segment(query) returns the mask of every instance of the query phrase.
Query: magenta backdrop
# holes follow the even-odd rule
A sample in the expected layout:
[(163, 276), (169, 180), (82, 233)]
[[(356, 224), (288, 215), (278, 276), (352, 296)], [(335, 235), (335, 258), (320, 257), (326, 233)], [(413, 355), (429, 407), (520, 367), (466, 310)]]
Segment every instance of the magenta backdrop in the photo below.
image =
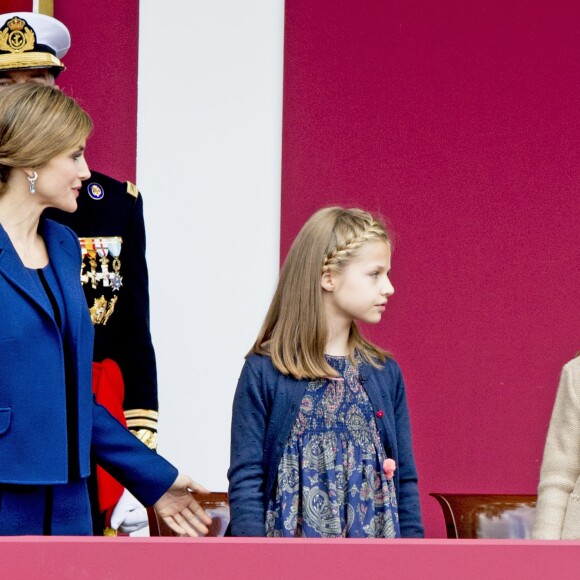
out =
[(136, 167), (138, 46), (139, 0), (54, 0), (54, 16), (66, 24), (71, 33), (72, 40), (71, 49), (63, 60), (67, 67), (58, 80), (60, 87), (66, 92), (77, 99), (93, 118), (95, 129), (88, 143), (87, 157), (90, 167), (122, 180), (135, 181)]
[(397, 236), (392, 278), (397, 291), (381, 324), (367, 330), (372, 339), (391, 350), (402, 367), (407, 381), (427, 536), (443, 537), (445, 533), (441, 511), (429, 492), (535, 493), (545, 436), (561, 365), (580, 348), (579, 142), (580, 130), (580, 6), (577, 1), (506, 0), (286, 0), (282, 199), (282, 256), (305, 219), (316, 209), (331, 204), (362, 207), (385, 214)]
[[(139, 0), (54, 0), (54, 16), (60, 20), (69, 28), (72, 40), (71, 48), (63, 60), (67, 68), (58, 79), (59, 86), (78, 101), (90, 113), (95, 125), (95, 129), (88, 143), (87, 157), (91, 168), (108, 174), (118, 179), (135, 181), (136, 167), (138, 50)], [(33, 0), (1, 0), (1, 12), (21, 11), (32, 11)]]

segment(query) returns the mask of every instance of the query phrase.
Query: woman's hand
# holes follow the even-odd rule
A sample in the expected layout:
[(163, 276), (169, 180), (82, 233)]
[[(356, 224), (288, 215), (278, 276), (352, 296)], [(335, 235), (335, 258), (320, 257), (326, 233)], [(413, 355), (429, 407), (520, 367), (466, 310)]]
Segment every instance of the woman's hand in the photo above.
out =
[(171, 486), (153, 506), (158, 516), (176, 533), (192, 537), (197, 537), (206, 535), (212, 520), (199, 504), (192, 496), (190, 492), (203, 493), (210, 493), (207, 489), (195, 482), (188, 476), (180, 474)]

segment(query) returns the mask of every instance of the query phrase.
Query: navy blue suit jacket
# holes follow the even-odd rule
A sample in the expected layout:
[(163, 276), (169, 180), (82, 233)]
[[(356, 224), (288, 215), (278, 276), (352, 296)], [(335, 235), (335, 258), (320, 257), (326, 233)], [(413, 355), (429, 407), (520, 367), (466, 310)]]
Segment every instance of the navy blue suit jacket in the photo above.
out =
[[(175, 480), (177, 469), (143, 445), (103, 408), (94, 402), (91, 381), (94, 333), (79, 278), (81, 255), (78, 239), (72, 230), (48, 219), (42, 219), (38, 229), (45, 241), (51, 263), (61, 287), (65, 308), (65, 325), (64, 342), (47, 295), (29, 270), (24, 267), (5, 231), (0, 226), (0, 483), (21, 484), (58, 484), (67, 482), (69, 466), (66, 411), (65, 356), (69, 355), (68, 367), (76, 392), (76, 399), (78, 432), (72, 435), (76, 440), (80, 477), (87, 477), (90, 472), (90, 454), (146, 505), (154, 503)], [(65, 340), (69, 346), (65, 353)]]
[[(279, 464), (308, 383), (282, 374), (276, 370), (268, 356), (252, 354), (246, 360), (236, 390), (233, 407), (229, 477), (229, 498), (231, 517), (231, 535), (236, 536), (264, 536), (267, 504), (274, 492)], [(403, 537), (423, 537), (424, 533), (420, 509), (416, 469), (412, 446), (411, 431), (404, 384), (400, 368), (394, 360), (388, 359), (381, 370), (365, 363), (360, 366), (360, 378), (375, 413), (377, 427), (387, 455), (396, 461), (395, 481), (401, 533)]]

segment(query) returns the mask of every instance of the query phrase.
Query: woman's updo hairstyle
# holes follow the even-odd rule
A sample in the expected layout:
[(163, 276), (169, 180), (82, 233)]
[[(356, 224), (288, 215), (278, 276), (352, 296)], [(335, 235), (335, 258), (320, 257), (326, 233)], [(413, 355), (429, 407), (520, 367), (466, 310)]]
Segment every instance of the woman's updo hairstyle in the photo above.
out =
[(38, 168), (48, 163), (51, 159), (69, 149), (73, 148), (88, 137), (93, 127), (90, 117), (74, 100), (56, 88), (35, 83), (23, 83), (0, 89), (0, 193), (4, 187), (12, 168)]

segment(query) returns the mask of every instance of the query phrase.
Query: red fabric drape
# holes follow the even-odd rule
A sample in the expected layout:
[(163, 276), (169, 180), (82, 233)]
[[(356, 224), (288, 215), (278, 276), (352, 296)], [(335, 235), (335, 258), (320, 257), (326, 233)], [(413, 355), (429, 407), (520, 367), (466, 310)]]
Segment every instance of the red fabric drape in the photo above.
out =
[[(103, 406), (119, 421), (126, 426), (123, 408), (124, 388), (123, 378), (117, 363), (108, 358), (99, 363), (93, 362), (93, 389), (97, 402)], [(106, 512), (115, 507), (124, 490), (123, 486), (118, 482), (102, 468), (97, 465), (97, 478), (99, 507), (101, 512)]]

